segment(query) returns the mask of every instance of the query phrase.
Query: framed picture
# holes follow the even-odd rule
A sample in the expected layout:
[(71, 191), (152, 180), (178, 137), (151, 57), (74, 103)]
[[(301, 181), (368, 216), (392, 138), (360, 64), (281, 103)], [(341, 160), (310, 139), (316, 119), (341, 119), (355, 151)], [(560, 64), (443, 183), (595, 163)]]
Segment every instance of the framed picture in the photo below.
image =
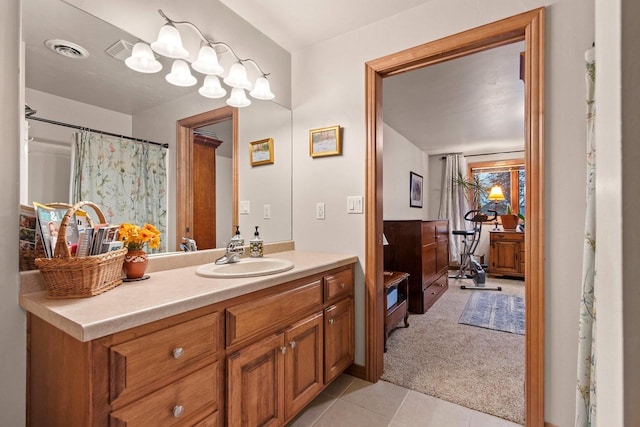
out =
[(340, 126), (333, 126), (310, 130), (309, 140), (310, 154), (311, 157), (317, 157), (337, 155), (341, 155), (341, 131)]
[(420, 175), (410, 171), (410, 207), (422, 208), (423, 204), (423, 177)]
[(269, 164), (274, 164), (273, 143), (273, 139), (271, 138), (264, 139), (250, 143), (250, 156), (251, 166), (255, 166)]

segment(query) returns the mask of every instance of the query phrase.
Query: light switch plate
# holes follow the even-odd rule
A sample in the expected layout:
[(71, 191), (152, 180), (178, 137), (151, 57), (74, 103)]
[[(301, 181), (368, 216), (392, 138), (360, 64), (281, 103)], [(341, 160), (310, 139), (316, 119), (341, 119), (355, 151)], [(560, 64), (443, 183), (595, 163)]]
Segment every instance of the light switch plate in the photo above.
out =
[(239, 213), (242, 214), (250, 214), (250, 201), (240, 201), (239, 204)]
[(270, 204), (265, 204), (263, 207), (263, 219), (271, 219), (271, 208)]
[(363, 212), (363, 196), (348, 196), (347, 199), (347, 213), (350, 214), (362, 214)]
[(323, 203), (317, 203), (316, 206), (316, 219), (323, 220), (325, 219), (325, 204)]

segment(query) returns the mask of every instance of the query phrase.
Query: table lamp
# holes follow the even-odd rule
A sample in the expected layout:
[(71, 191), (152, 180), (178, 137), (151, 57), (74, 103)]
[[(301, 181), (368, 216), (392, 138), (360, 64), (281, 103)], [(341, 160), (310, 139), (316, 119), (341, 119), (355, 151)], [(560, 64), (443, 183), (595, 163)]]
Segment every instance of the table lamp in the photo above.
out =
[(494, 201), (494, 209), (496, 212), (495, 226), (494, 230), (498, 230), (497, 208), (498, 202), (499, 201), (505, 200), (501, 187), (499, 185), (495, 185), (491, 188), (489, 196), (488, 194), (488, 200), (490, 200)]

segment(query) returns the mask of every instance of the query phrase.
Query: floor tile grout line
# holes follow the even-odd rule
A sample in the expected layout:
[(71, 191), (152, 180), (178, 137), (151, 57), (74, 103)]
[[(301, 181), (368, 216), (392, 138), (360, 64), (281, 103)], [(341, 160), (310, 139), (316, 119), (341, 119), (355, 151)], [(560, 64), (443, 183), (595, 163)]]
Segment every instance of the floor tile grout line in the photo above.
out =
[(320, 420), (329, 410), (339, 399), (339, 397), (335, 397), (337, 398), (333, 398), (331, 402), (324, 411), (322, 411), (316, 419), (312, 422), (311, 427), (312, 427), (317, 424)]
[(411, 392), (411, 390), (407, 389), (407, 392), (404, 397), (402, 401), (396, 410), (394, 414), (391, 418), (391, 422), (395, 421), (395, 419), (408, 397)]

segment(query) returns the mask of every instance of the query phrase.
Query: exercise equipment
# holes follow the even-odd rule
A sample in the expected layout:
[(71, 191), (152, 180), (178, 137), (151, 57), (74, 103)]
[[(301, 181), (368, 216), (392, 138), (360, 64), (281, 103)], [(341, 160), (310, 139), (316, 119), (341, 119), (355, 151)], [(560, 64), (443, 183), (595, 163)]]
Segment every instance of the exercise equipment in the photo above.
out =
[(502, 287), (485, 287), (486, 274), (483, 266), (474, 258), (476, 250), (480, 240), (483, 223), (495, 221), (498, 213), (494, 210), (487, 211), (494, 216), (487, 215), (479, 210), (470, 210), (465, 214), (464, 219), (472, 223), (472, 229), (468, 230), (452, 230), (454, 236), (462, 236), (463, 251), (460, 255), (460, 266), (456, 275), (449, 278), (458, 279), (473, 279), (474, 286), (461, 285), (460, 289), (492, 290), (501, 291)]

